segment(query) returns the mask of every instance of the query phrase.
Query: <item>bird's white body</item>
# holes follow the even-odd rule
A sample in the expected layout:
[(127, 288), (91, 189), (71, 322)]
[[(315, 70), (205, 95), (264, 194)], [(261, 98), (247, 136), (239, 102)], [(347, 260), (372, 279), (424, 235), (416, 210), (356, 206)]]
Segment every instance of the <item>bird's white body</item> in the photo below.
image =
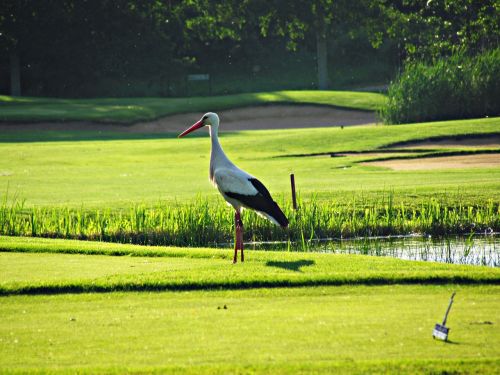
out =
[(216, 186), (223, 197), (235, 210), (235, 228), (236, 232), (235, 243), (235, 250), (233, 264), (237, 262), (237, 251), (241, 249), (241, 258), (242, 262), (244, 258), (243, 251), (243, 224), (240, 215), (242, 208), (249, 208), (266, 218), (275, 224), (284, 228), (288, 226), (288, 220), (277, 204), (272, 198), (268, 190), (258, 179), (234, 165), (225, 154), (218, 140), (219, 117), (214, 113), (208, 112), (201, 119), (178, 136), (182, 137), (204, 126), (208, 126), (210, 130), (211, 144), (211, 152), (209, 176), (211, 182)]
[[(212, 183), (219, 191), (225, 200), (238, 211), (246, 207), (243, 203), (236, 199), (229, 197), (225, 192), (237, 192), (242, 195), (253, 196), (258, 194), (259, 192), (249, 180), (256, 178), (233, 164), (225, 154), (220, 144), (218, 137), (218, 124), (214, 125), (209, 125), (211, 142), (211, 152), (209, 178)], [(255, 211), (260, 215), (266, 218), (278, 226), (279, 224), (272, 216), (260, 211)]]

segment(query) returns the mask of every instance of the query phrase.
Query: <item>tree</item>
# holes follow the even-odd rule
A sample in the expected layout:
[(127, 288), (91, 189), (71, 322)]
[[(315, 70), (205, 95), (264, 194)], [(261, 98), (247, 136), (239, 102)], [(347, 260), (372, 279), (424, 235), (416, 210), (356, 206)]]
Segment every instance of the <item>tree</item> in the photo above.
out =
[(387, 30), (387, 34), (402, 46), (404, 53), (403, 58), (426, 60), (432, 60), (451, 55), (454, 51), (463, 50), (471, 54), (475, 54), (499, 46), (500, 38), (500, 24), (499, 20), (500, 4), (499, 0), (429, 0), (425, 2), (418, 0), (385, 0), (379, 4), (385, 17), (383, 21)]
[[(272, 33), (286, 39), (288, 48), (292, 50), (296, 49), (298, 43), (307, 38), (314, 39), (317, 58), (318, 88), (325, 89), (329, 87), (328, 76), (328, 40), (342, 34), (349, 34), (353, 36), (359, 29), (374, 26), (373, 19), (377, 17), (381, 9), (378, 5), (378, 1), (362, 0), (358, 1), (338, 0), (329, 0), (297, 1), (291, 2), (284, 0), (275, 0), (271, 2), (265, 2), (267, 7), (260, 4), (263, 14), (259, 17), (261, 32), (265, 35)], [(370, 34), (373, 46), (380, 45), (382, 32), (378, 31)]]

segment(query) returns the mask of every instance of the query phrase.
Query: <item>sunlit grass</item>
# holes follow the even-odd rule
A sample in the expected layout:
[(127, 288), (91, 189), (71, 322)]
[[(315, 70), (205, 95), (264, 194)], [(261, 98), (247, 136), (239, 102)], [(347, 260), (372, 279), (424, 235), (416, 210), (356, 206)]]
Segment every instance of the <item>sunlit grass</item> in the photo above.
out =
[[(240, 373), (273, 374), (306, 373), (346, 373), (350, 374), (383, 373), (497, 373), (500, 367), (499, 359), (500, 337), (497, 325), (500, 303), (498, 286), (430, 285), (394, 286), (356, 286), (225, 291), (201, 291), (158, 293), (128, 293), (1, 297), (0, 307), (0, 367), (2, 371), (76, 373), (187, 373), (200, 374)], [(433, 324), (441, 320), (450, 295), (454, 290), (457, 294), (447, 324), (451, 328), (449, 345), (431, 338)]]
[(151, 247), (115, 244), (102, 245), (98, 243), (44, 239), (34, 239), (3, 236), (0, 240), (0, 266), (4, 271), (0, 277), (0, 294), (136, 291), (161, 290), (190, 290), (228, 288), (232, 289), (269, 287), (363, 284), (372, 285), (384, 284), (445, 283), (500, 283), (500, 268), (447, 264), (441, 263), (408, 261), (386, 257), (354, 255), (265, 251), (247, 251), (245, 264), (231, 265), (232, 249), (206, 249)]
[[(198, 194), (217, 200), (218, 192), (207, 182), (210, 143), (203, 131), (198, 136), (180, 139), (171, 136), (164, 138), (136, 135), (136, 139), (120, 139), (122, 135), (70, 132), (48, 133), (0, 133), (0, 194), (9, 191), (9, 196), (27, 200), (26, 205), (98, 208), (129, 208), (137, 204), (152, 205), (164, 200), (169, 202), (191, 200)], [(344, 157), (284, 157), (280, 156), (314, 153), (371, 150), (396, 142), (442, 136), (463, 136), (499, 132), (500, 118), (430, 123), (399, 126), (368, 126), (336, 128), (296, 129), (221, 133), (221, 142), (227, 154), (237, 165), (258, 177), (278, 199), (289, 196), (289, 173), (295, 173), (298, 189), (305, 199), (314, 193), (319, 200), (348, 202), (363, 197), (376, 200), (389, 191), (394, 191), (395, 199), (413, 202), (438, 195), (453, 196), (464, 203), (478, 204), (499, 195), (500, 175), (498, 168), (474, 168), (459, 170), (394, 171), (386, 169), (359, 165), (357, 161), (367, 159), (364, 155)]]

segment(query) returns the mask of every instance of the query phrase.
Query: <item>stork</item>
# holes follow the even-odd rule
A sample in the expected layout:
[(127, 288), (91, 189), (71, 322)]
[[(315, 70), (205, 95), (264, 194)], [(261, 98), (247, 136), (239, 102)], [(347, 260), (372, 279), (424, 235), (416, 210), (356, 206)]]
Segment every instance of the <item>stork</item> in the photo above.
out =
[(183, 137), (192, 132), (205, 126), (209, 127), (211, 142), (211, 154), (210, 161), (209, 178), (212, 183), (219, 191), (223, 197), (235, 210), (235, 242), (233, 263), (237, 263), (237, 251), (241, 250), (241, 261), (244, 262), (243, 241), (243, 223), (241, 219), (241, 211), (243, 208), (252, 209), (275, 224), (285, 228), (288, 226), (288, 220), (278, 205), (272, 198), (268, 190), (258, 179), (234, 165), (225, 154), (219, 142), (218, 136), (219, 122), (219, 118), (216, 113), (208, 112), (201, 119), (183, 132), (178, 137)]

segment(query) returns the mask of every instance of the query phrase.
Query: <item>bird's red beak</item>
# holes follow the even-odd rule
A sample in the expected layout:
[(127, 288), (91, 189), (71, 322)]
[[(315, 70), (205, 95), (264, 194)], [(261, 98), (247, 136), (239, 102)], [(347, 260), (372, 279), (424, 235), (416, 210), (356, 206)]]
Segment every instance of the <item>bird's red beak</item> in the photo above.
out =
[(178, 138), (184, 137), (186, 135), (204, 126), (203, 121), (204, 120), (200, 120), (187, 129), (178, 136)]

